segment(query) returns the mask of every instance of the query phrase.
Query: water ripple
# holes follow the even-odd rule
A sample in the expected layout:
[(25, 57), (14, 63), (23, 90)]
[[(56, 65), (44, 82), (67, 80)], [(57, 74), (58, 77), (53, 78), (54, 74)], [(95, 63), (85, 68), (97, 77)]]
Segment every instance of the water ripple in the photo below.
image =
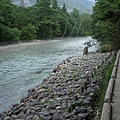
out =
[(16, 45), (14, 46), (4, 47), (0, 49), (0, 112), (1, 112), (8, 109), (12, 104), (19, 103), (20, 99), (25, 96), (27, 95), (27, 91), (32, 88), (36, 86), (42, 82), (42, 80), (46, 78), (55, 66), (61, 62), (68, 57), (77, 55), (81, 55), (84, 46), (83, 45), (84, 42), (90, 39), (90, 37), (85, 37), (81, 38), (73, 38), (58, 40), (54, 40), (40, 43), (36, 44)]

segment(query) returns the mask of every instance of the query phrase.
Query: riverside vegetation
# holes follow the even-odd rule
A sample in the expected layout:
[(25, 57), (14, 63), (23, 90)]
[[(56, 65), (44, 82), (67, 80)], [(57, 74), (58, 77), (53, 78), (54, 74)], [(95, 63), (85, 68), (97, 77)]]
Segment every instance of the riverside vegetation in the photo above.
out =
[(13, 4), (11, 0), (1, 0), (0, 3), (0, 43), (10, 43), (8, 44), (15, 42), (24, 41), (37, 40), (35, 39), (42, 40), (50, 39), (58, 37), (63, 37), (72, 36), (70, 37), (79, 36), (86, 36), (90, 35), (91, 31), (90, 28), (91, 24), (91, 19), (90, 14), (86, 13), (82, 13), (76, 8), (74, 8), (72, 12), (68, 12), (65, 4), (64, 4), (61, 6), (58, 5), (58, 1), (56, 0), (46, 0), (37, 0), (35, 5), (27, 7), (24, 7), (24, 5), (18, 6), (14, 4)]
[[(0, 114), (0, 119), (3, 120), (94, 120), (99, 118), (98, 114), (101, 109), (102, 111), (102, 105), (101, 98), (103, 98), (103, 95), (101, 93), (105, 87), (106, 83), (106, 77), (104, 77), (107, 69), (108, 72), (108, 66), (113, 63), (113, 62), (115, 58), (115, 52), (110, 52), (108, 53), (93, 53), (86, 55), (75, 57), (74, 56), (66, 59), (60, 64), (55, 67), (52, 72), (47, 78), (43, 80), (42, 84), (38, 85), (34, 89), (30, 89), (27, 97), (23, 98), (19, 104), (15, 104), (11, 109), (5, 112)], [(110, 75), (105, 75), (108, 76)]]
[(0, 44), (5, 43), (9, 43), (22, 41), (27, 40), (27, 41), (37, 39), (43, 40), (47, 39), (51, 39), (56, 37), (79, 36), (86, 36), (91, 35), (100, 42), (102, 47), (101, 47), (103, 52), (107, 51), (118, 50), (120, 46), (120, 1), (118, 0), (110, 1), (112, 0), (95, 0), (96, 2), (94, 7), (93, 8), (93, 14), (91, 15), (87, 13), (82, 13), (76, 8), (75, 7), (71, 13), (67, 11), (67, 7), (64, 3), (62, 7), (58, 5), (58, 0), (46, 0), (37, 0), (37, 2), (35, 5), (28, 7), (14, 5), (11, 0), (1, 0), (0, 3)]
[(96, 0), (96, 3), (94, 7), (93, 8), (93, 12), (92, 16), (93, 20), (92, 23), (93, 21), (92, 29), (93, 33), (93, 37), (99, 41), (100, 41), (102, 47), (102, 51), (105, 52), (105, 51), (118, 50), (120, 47), (120, 0), (113, 0), (115, 1), (109, 0)]

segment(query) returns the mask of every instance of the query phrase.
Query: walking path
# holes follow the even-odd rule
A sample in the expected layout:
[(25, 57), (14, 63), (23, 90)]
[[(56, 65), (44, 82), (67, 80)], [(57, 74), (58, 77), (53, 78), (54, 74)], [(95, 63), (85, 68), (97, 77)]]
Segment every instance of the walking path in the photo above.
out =
[(115, 80), (115, 84), (113, 93), (112, 102), (112, 120), (120, 120), (120, 55), (119, 58), (119, 62), (118, 66), (117, 75)]
[(117, 57), (115, 62), (114, 65), (111, 76), (108, 86), (105, 97), (103, 107), (102, 113), (101, 120), (120, 120), (120, 49), (118, 53), (117, 52)]

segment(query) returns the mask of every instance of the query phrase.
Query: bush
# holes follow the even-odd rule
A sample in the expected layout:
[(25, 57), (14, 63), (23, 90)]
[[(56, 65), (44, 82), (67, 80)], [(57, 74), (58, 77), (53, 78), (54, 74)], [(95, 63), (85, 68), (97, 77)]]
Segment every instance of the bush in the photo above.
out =
[(29, 25), (24, 27), (22, 30), (21, 35), (21, 39), (24, 40), (29, 40), (36, 39), (37, 28), (34, 26), (29, 24)]
[(1, 36), (0, 41), (5, 42), (3, 41), (11, 42), (15, 42), (20, 40), (20, 36), (21, 32), (18, 28), (10, 28), (6, 26), (4, 26), (2, 25), (0, 34)]
[(14, 41), (19, 41), (20, 39), (21, 31), (17, 28), (12, 28), (11, 30), (10, 28), (11, 34), (11, 40)]
[(112, 51), (112, 46), (109, 44), (105, 44), (107, 45), (102, 45), (100, 49), (101, 52), (108, 52)]

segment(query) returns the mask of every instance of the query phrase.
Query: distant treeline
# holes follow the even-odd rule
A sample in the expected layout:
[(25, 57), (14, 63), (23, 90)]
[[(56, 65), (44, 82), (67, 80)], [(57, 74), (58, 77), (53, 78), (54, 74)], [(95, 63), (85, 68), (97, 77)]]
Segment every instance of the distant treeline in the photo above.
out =
[(14, 5), (11, 0), (0, 0), (0, 43), (5, 42), (11, 43), (12, 42), (17, 42), (20, 40), (26, 40), (43, 39), (43, 40), (47, 39), (51, 39), (55, 37), (80, 36), (86, 36), (91, 35), (91, 26), (92, 20), (90, 15), (86, 13), (85, 14), (81, 13), (76, 7), (71, 13), (68, 13), (67, 9), (65, 4), (64, 3), (62, 7), (58, 5), (58, 1), (56, 0), (52, 0), (52, 2), (51, 4), (51, 0), (37, 0), (37, 1), (36, 5), (28, 7)]

